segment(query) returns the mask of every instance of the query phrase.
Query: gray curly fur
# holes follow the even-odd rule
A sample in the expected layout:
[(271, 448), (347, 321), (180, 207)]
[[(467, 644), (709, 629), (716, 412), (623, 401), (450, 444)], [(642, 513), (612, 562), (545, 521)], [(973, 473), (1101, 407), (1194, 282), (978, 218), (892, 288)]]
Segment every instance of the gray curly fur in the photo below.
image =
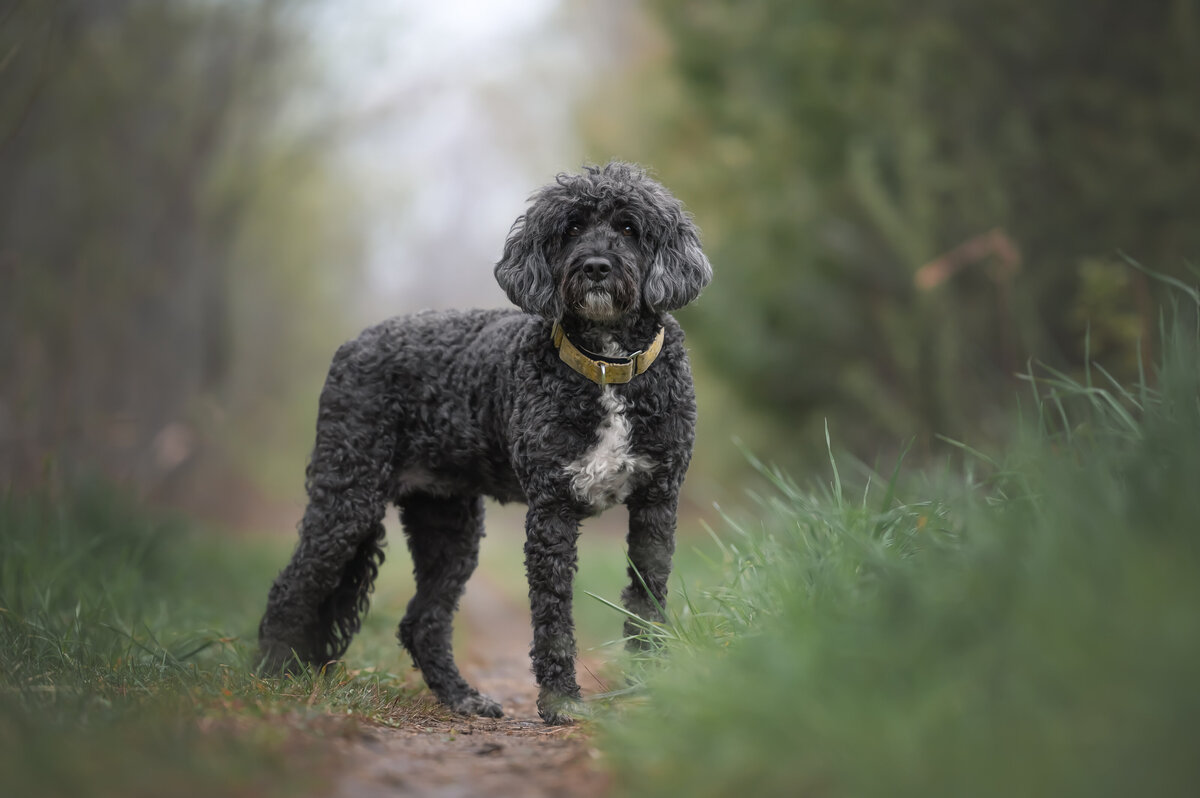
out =
[[(274, 582), (259, 630), (263, 667), (274, 673), (300, 663), (322, 664), (341, 657), (360, 625), (383, 554), (385, 509), (397, 503), (414, 568), (417, 589), (400, 624), (399, 639), (439, 700), (458, 712), (500, 717), (500, 705), (466, 684), (451, 652), (451, 620), (476, 561), (483, 530), (483, 496), (528, 504), (525, 551), (533, 624), (532, 663), (539, 689), (538, 711), (547, 723), (571, 722), (570, 705), (579, 698), (571, 601), (580, 520), (620, 501), (629, 507), (629, 584), (622, 594), (625, 607), (643, 618), (661, 620), (673, 552), (678, 495), (692, 452), (696, 407), (682, 330), (668, 312), (692, 301), (712, 277), (695, 228), (678, 201), (637, 166), (616, 162), (558, 178), (535, 194), (528, 211), (513, 224), (495, 278), (520, 310), (429, 312), (391, 319), (368, 329), (336, 352), (320, 400), (315, 447), (307, 471), (308, 502), (294, 556)], [(599, 387), (560, 361), (550, 337), (556, 319), (577, 346), (609, 356), (647, 348), (661, 325), (666, 330), (662, 352), (648, 371), (626, 384)]]

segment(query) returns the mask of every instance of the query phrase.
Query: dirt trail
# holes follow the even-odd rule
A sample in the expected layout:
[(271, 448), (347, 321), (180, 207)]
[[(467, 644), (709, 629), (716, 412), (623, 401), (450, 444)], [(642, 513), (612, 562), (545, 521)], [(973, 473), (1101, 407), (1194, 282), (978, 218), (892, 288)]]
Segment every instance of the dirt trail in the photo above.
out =
[[(495, 796), (595, 798), (605, 793), (607, 784), (585, 726), (546, 727), (538, 717), (535, 704), (536, 690), (529, 666), (528, 647), (531, 636), (527, 609), (518, 606), (480, 572), (469, 584), (457, 621), (469, 631), (467, 650), (457, 656), (467, 681), (502, 703), (506, 715), (503, 719), (460, 718), (447, 715), (433, 721), (427, 716), (401, 728), (371, 727), (358, 740), (340, 740), (344, 762), (332, 794), (338, 798), (386, 798), (417, 796), (436, 798)], [(581, 667), (585, 696), (590, 692), (588, 672)]]

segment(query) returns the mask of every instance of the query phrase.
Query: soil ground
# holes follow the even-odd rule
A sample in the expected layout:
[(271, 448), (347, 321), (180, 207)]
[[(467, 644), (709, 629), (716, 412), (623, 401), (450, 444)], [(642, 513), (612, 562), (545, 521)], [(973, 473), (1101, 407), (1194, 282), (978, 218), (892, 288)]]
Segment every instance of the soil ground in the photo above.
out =
[[(413, 713), (417, 719), (398, 727), (365, 727), (360, 737), (338, 741), (342, 764), (331, 795), (341, 798), (517, 796), (524, 798), (576, 797), (589, 798), (605, 794), (608, 785), (586, 725), (547, 727), (536, 714), (536, 687), (529, 666), (528, 648), (531, 635), (527, 608), (520, 608), (483, 574), (476, 574), (469, 584), (456, 622), (466, 626), (466, 649), (456, 656), (468, 682), (503, 704), (505, 715), (502, 719), (467, 718), (436, 712)], [(579, 669), (585, 697), (603, 687), (587, 673), (596, 670), (596, 664), (583, 661)]]
[[(608, 792), (609, 782), (586, 722), (571, 726), (546, 726), (536, 712), (536, 687), (528, 654), (532, 635), (528, 603), (518, 600), (517, 586), (523, 591), (523, 575), (516, 585), (498, 582), (499, 574), (520, 569), (520, 551), (523, 534), (524, 507), (488, 505), (484, 563), (469, 581), (455, 621), (455, 656), (465, 678), (480, 691), (501, 702), (505, 715), (499, 719), (460, 717), (443, 709), (428, 692), (392, 726), (356, 722), (351, 731), (326, 738), (337, 750), (329, 798), (450, 798), (483, 796), (533, 798), (595, 798)], [(254, 493), (233, 504), (227, 517), (212, 517), (211, 510), (196, 513), (236, 530), (291, 530), (304, 506), (283, 502), (271, 503)], [(587, 651), (577, 660), (578, 678), (585, 699), (609, 688), (599, 677), (604, 661)], [(626, 523), (620, 512), (587, 521), (591, 534), (621, 541)], [(400, 532), (393, 521), (388, 538), (396, 542), (385, 568), (409, 568)], [(414, 686), (422, 685), (420, 674), (413, 669), (409, 677)]]

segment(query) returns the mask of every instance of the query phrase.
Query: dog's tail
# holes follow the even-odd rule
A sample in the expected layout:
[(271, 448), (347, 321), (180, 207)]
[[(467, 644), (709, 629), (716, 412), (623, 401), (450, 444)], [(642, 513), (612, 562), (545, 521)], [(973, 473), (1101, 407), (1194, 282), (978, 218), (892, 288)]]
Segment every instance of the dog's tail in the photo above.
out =
[(360, 626), (378, 570), (384, 558), (384, 516), (391, 487), (391, 475), (400, 415), (386, 382), (390, 370), (363, 353), (379, 352), (378, 342), (367, 341), (365, 336), (342, 347), (336, 355), (321, 396), (315, 448), (307, 470), (308, 506), (300, 526), (300, 539), (290, 562), (274, 581), (259, 631), (262, 670), (275, 673), (299, 662), (320, 665), (341, 657)]
[(317, 631), (317, 641), (321, 660), (328, 661), (340, 658), (345, 652), (355, 634), (360, 630), (362, 617), (367, 611), (374, 582), (377, 577), (379, 565), (386, 559), (383, 549), (385, 534), (384, 528), (381, 522), (375, 526), (375, 531), (359, 545), (351, 559), (342, 572), (341, 579), (333, 591), (318, 608)]

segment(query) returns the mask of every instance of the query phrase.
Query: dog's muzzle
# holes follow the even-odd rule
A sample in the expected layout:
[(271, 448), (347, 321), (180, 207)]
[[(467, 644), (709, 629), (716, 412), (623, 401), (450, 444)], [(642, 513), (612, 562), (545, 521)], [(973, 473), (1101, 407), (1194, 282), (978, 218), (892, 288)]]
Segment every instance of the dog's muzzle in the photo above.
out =
[(613, 320), (635, 306), (637, 299), (637, 284), (634, 276), (635, 268), (613, 253), (598, 253), (594, 252), (571, 259), (562, 286), (562, 296), (566, 304), (586, 317), (598, 320)]

